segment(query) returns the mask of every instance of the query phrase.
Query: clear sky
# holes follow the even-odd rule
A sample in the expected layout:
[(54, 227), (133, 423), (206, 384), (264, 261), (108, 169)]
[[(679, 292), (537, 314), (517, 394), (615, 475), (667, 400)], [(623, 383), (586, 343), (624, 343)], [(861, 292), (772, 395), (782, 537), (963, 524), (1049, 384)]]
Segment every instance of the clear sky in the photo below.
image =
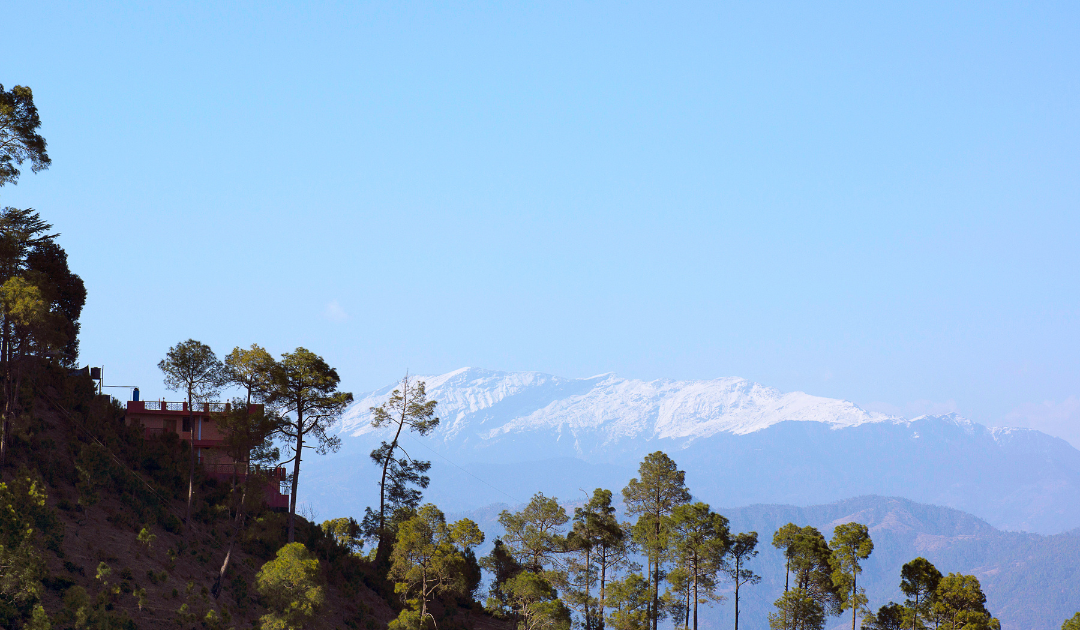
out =
[(140, 385), (146, 397), (166, 396), (156, 364), (170, 345), (193, 336), (219, 352), (256, 342), (277, 353), (304, 345), (338, 366), (345, 388), (358, 393), (388, 384), (405, 373), (442, 373), (465, 365), (581, 377), (609, 371), (633, 378), (703, 379), (736, 374), (786, 391), (803, 390), (905, 415), (955, 410), (981, 423), (1035, 426), (1080, 443), (1080, 4), (1066, 2), (588, 3), (264, 3), (9, 2), (5, 3), (0, 83), (33, 87), (54, 167), (0, 190), (0, 204), (36, 208), (53, 224), (90, 293), (83, 319), (83, 362), (105, 366), (107, 383)]

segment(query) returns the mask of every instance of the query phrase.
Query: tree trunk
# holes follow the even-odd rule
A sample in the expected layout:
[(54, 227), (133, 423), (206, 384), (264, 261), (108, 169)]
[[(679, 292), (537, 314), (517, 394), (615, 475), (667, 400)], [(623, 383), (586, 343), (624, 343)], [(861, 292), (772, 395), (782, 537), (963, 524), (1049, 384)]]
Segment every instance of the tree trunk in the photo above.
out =
[(604, 613), (606, 609), (606, 570), (608, 562), (607, 555), (606, 546), (604, 546), (601, 558), (600, 567), (600, 586), (599, 607), (600, 617), (598, 621), (598, 630), (604, 630), (605, 626), (605, 617)]
[[(402, 432), (405, 420), (405, 406), (403, 406), (402, 416), (399, 420), (399, 424), (390, 448), (384, 462), (380, 484), (380, 507), (379, 538), (376, 553), (375, 567), (382, 567), (389, 557), (391, 550), (391, 542), (387, 536), (385, 528), (385, 486), (388, 469), (396, 450), (400, 434)], [(403, 394), (403, 405), (407, 405), (407, 394)], [(407, 390), (407, 383), (403, 389)]]
[(739, 616), (739, 586), (740, 588), (739, 573), (740, 565), (739, 558), (736, 557), (735, 568), (735, 590), (734, 594), (735, 598), (735, 630), (738, 630)]
[(304, 426), (302, 418), (302, 410), (298, 406), (297, 413), (296, 436), (297, 440), (294, 458), (294, 472), (291, 486), (290, 507), (290, 512), (288, 522), (288, 543), (295, 542), (295, 519), (298, 479), (300, 470), (300, 466), (303, 443)]
[(590, 596), (591, 576), (591, 547), (586, 547), (585, 586), (585, 624), (586, 630), (593, 630), (591, 623), (591, 604), (589, 594)]
[(185, 525), (189, 525), (191, 517), (191, 512), (194, 488), (193, 483), (195, 468), (195, 447), (194, 443), (195, 427), (192, 392), (189, 387), (187, 404), (189, 416), (189, 438), (190, 454), (189, 477), (189, 490), (187, 500), (185, 518)]
[(231, 558), (231, 553), (233, 549), (244, 519), (247, 487), (248, 480), (245, 476), (240, 504), (238, 508), (228, 545), (226, 555), (221, 568), (213, 586), (211, 592), (216, 600), (219, 596), (222, 588), (223, 581), (228, 569)]
[(857, 595), (857, 572), (853, 567), (853, 580), (852, 603), (852, 630), (856, 630), (856, 617), (858, 608)]

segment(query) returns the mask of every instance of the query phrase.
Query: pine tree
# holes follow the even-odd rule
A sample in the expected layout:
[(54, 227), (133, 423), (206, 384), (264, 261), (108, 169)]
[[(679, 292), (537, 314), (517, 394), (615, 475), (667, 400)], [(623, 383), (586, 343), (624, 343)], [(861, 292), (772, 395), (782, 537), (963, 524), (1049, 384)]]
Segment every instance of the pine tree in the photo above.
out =
[(189, 483), (185, 517), (185, 523), (189, 523), (194, 492), (194, 476), (196, 457), (196, 449), (194, 443), (197, 432), (194, 419), (194, 404), (206, 402), (219, 395), (224, 382), (223, 377), (223, 366), (209, 346), (193, 339), (189, 339), (170, 348), (165, 359), (159, 362), (158, 367), (163, 373), (166, 387), (171, 390), (183, 392), (187, 399), (187, 409), (190, 414), (186, 419), (190, 450)]
[[(590, 499), (584, 506), (575, 509), (572, 529), (566, 539), (566, 547), (571, 559), (567, 564), (569, 589), (568, 600), (577, 605), (583, 617), (585, 630), (603, 629), (604, 624), (604, 604), (607, 576), (611, 554), (609, 550), (622, 541), (623, 532), (615, 516), (615, 508), (611, 505), (612, 491), (597, 488)], [(599, 596), (593, 596), (592, 586), (599, 582)]]
[(514, 513), (504, 510), (499, 515), (498, 522), (504, 529), (503, 543), (514, 557), (525, 569), (554, 582), (562, 581), (562, 576), (556, 575), (556, 557), (565, 550), (566, 540), (561, 531), (562, 527), (569, 519), (565, 510), (554, 497), (547, 497), (539, 491), (522, 510)]
[(715, 591), (717, 574), (722, 568), (722, 563), (731, 543), (728, 520), (723, 516), (712, 511), (708, 504), (698, 503), (678, 505), (674, 508), (669, 519), (670, 544), (672, 555), (685, 575), (687, 599), (686, 616), (692, 615), (694, 630), (698, 628), (698, 604), (718, 600), (719, 596)]
[(395, 582), (395, 592), (411, 605), (399, 617), (399, 624), (391, 624), (391, 628), (415, 626), (424, 627), (427, 618), (433, 618), (429, 610), (432, 599), (437, 593), (450, 592), (464, 594), (468, 588), (465, 576), (467, 565), (464, 555), (467, 551), (483, 542), (484, 535), (473, 521), (464, 518), (448, 526), (444, 515), (435, 505), (427, 504), (420, 507), (415, 516), (399, 526), (391, 557), (392, 561), (388, 577)]
[[(272, 387), (267, 400), (279, 413), (282, 419), (280, 433), (291, 441), (292, 459), (293, 467), (288, 525), (288, 543), (295, 541), (295, 518), (297, 490), (303, 449), (313, 449), (321, 455), (340, 449), (340, 438), (327, 432), (336, 424), (345, 408), (353, 399), (352, 393), (337, 391), (340, 379), (335, 369), (329, 366), (323, 358), (300, 346), (293, 353), (284, 353), (273, 369)], [(305, 444), (305, 438), (314, 438), (315, 445)]]
[(774, 535), (772, 544), (775, 548), (783, 550), (785, 559), (785, 593), (789, 588), (789, 582), (791, 563), (794, 554), (795, 544), (795, 538), (800, 531), (799, 527), (793, 523), (788, 523), (779, 529)]
[[(407, 374), (400, 388), (394, 390), (389, 400), (379, 407), (370, 408), (373, 418), (371, 424), (373, 428), (391, 427), (395, 435), (390, 442), (385, 441), (369, 455), (373, 462), (381, 468), (379, 513), (375, 513), (368, 507), (363, 522), (363, 527), (368, 535), (377, 537), (376, 565), (381, 567), (389, 556), (395, 533), (387, 527), (388, 516), (400, 509), (416, 509), (421, 499), (421, 491), (411, 486), (426, 489), (430, 480), (425, 474), (430, 468), (430, 462), (417, 460), (409, 456), (400, 445), (400, 436), (407, 429), (424, 437), (436, 429), (440, 420), (434, 415), (437, 402), (427, 400), (424, 381), (410, 381)], [(402, 457), (395, 455), (400, 450)]]
[(935, 591), (931, 608), (933, 617), (939, 623), (938, 630), (1000, 630), (1000, 621), (991, 616), (985, 606), (986, 598), (982, 591), (979, 581), (974, 575), (950, 574), (941, 579)]
[(862, 573), (860, 561), (868, 558), (872, 552), (874, 547), (866, 525), (852, 522), (839, 525), (834, 530), (834, 535), (830, 545), (831, 549), (830, 564), (833, 568), (832, 580), (840, 596), (842, 610), (850, 609), (852, 613), (852, 630), (856, 630), (857, 614), (860, 610), (864, 610), (868, 600), (865, 594), (865, 589), (860, 589), (857, 583), (858, 575)]
[(911, 629), (916, 630), (919, 618), (927, 619), (930, 612), (931, 599), (943, 575), (925, 558), (919, 557), (903, 565), (901, 572), (901, 580), (900, 588), (908, 598), (906, 605), (912, 610)]
[(662, 568), (669, 546), (666, 519), (677, 506), (690, 502), (690, 494), (685, 485), (685, 472), (678, 470), (675, 462), (663, 452), (658, 451), (646, 456), (639, 468), (639, 477), (631, 480), (622, 492), (628, 515), (639, 517), (633, 528), (633, 537), (647, 555), (652, 600), (649, 611), (653, 630), (656, 630), (661, 613), (659, 605), (659, 583), (662, 578)]
[(17, 85), (7, 92), (0, 83), (0, 188), (8, 183), (16, 184), (20, 174), (17, 167), (27, 160), (30, 160), (32, 172), (37, 172), (49, 168), (51, 161), (46, 150), (47, 142), (37, 131), (41, 124), (40, 118), (34, 102), (31, 88)]
[(758, 534), (754, 531), (747, 533), (740, 533), (733, 537), (727, 551), (723, 566), (723, 570), (734, 583), (735, 617), (735, 630), (738, 630), (739, 616), (740, 591), (741, 587), (748, 584), (752, 585), (760, 582), (761, 577), (745, 567), (746, 562), (758, 555), (757, 547), (758, 541)]

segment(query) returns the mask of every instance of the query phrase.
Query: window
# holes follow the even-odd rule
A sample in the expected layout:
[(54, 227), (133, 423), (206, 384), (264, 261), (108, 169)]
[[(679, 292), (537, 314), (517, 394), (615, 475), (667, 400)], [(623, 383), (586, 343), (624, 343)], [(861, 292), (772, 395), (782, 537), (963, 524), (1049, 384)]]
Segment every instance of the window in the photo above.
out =
[(191, 432), (191, 417), (189, 416), (187, 417), (183, 417), (182, 428), (182, 432)]

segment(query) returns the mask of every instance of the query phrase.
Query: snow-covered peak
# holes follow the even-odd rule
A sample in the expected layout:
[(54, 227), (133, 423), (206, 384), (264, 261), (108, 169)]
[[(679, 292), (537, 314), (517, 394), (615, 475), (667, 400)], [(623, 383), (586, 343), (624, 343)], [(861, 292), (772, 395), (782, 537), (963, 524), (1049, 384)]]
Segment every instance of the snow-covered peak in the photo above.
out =
[[(871, 422), (904, 421), (899, 418), (863, 410), (851, 402), (814, 396), (801, 392), (786, 393), (736, 377), (694, 381), (657, 380), (645, 381), (621, 378), (611, 373), (580, 379), (569, 379), (536, 372), (500, 372), (474, 368), (464, 368), (442, 375), (412, 377), (425, 382), (429, 399), (437, 400), (441, 424), (434, 437), (447, 441), (471, 437), (482, 442), (534, 432), (562, 434), (577, 441), (585, 437), (599, 445), (635, 438), (693, 440), (721, 433), (748, 434), (785, 421), (821, 422), (837, 429)], [(398, 384), (382, 388), (357, 400), (345, 414), (344, 430), (356, 436), (370, 432), (370, 408), (381, 405)]]

